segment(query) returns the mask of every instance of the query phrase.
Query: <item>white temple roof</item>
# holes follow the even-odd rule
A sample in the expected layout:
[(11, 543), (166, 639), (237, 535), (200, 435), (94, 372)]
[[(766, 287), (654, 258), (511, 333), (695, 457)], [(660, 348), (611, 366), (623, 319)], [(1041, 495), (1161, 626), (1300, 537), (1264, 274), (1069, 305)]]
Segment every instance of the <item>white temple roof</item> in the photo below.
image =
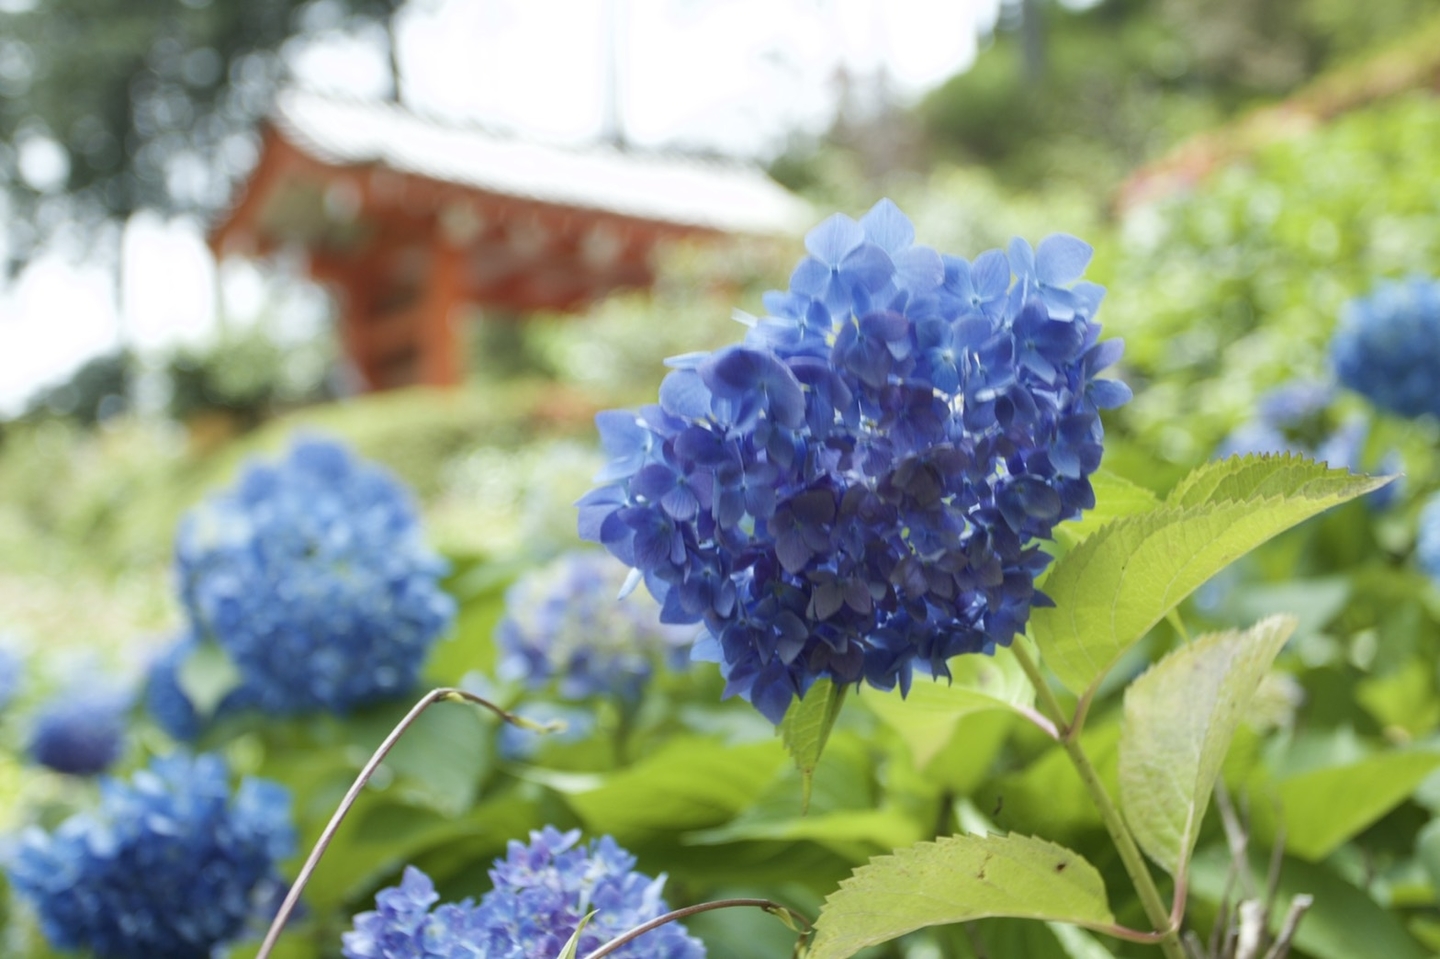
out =
[(278, 131), (299, 150), (328, 165), (380, 164), (392, 169), (507, 196), (725, 232), (760, 234), (795, 234), (811, 225), (814, 215), (805, 203), (754, 167), (674, 156), (627, 152), (606, 146), (564, 147), (499, 135), (479, 127), (436, 122), (392, 103), (343, 100), (292, 90), (280, 96), (272, 119)]

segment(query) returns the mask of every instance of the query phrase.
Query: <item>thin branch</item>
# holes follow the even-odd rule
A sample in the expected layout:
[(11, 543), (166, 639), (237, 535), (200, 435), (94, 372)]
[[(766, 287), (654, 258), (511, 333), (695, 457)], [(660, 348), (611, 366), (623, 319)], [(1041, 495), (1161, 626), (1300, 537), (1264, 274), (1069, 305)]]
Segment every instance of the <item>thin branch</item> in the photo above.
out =
[(1306, 894), (1298, 894), (1293, 899), (1277, 941), (1265, 955), (1264, 959), (1284, 959), (1288, 954), (1293, 939), (1297, 931), (1299, 923), (1305, 914), (1313, 904), (1313, 896)]
[(813, 929), (813, 924), (802, 914), (786, 906), (767, 899), (735, 898), (697, 904), (674, 910), (640, 925), (609, 941), (587, 955), (584, 959), (600, 959), (611, 954), (641, 936), (665, 924), (705, 912), (722, 909), (744, 907), (760, 908), (766, 912), (781, 917), (792, 929), (797, 924), (804, 928), (804, 935), (808, 936)]
[(437, 688), (421, 698), (387, 736), (365, 764), (316, 842), (275, 916), (254, 959), (268, 959), (288, 919), (293, 912), (303, 891), (338, 829), (374, 773), (397, 742), (426, 709), (438, 702), (468, 702), (487, 708), (508, 723), (537, 731), (548, 731), (550, 727), (520, 717), (474, 694), (456, 688)]

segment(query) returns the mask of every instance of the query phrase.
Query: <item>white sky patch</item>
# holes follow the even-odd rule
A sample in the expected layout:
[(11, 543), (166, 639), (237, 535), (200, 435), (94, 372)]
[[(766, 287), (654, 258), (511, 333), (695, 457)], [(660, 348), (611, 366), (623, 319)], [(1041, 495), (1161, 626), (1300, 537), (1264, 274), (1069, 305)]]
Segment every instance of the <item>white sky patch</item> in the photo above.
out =
[(105, 266), (78, 266), (59, 255), (47, 254), (33, 261), (0, 299), (0, 408), (13, 412), (21, 409), (26, 398), (37, 386), (61, 378), (93, 356), (115, 348), (120, 343), (118, 319), (114, 304), (114, 276)]
[(122, 240), (121, 303), (125, 337), (136, 350), (160, 350), (179, 343), (202, 344), (215, 327), (215, 262), (202, 240), (198, 224), (184, 219), (169, 222), (150, 214), (139, 214), (129, 221)]

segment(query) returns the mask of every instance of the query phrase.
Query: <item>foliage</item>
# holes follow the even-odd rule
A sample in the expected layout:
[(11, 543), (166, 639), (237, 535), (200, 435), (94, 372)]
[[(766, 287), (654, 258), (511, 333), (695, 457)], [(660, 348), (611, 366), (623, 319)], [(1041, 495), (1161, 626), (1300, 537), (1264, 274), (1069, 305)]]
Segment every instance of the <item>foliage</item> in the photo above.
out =
[(1370, 291), (1381, 279), (1440, 274), (1440, 248), (1434, 180), (1409, 159), (1440, 150), (1440, 100), (1416, 95), (1350, 114), (1329, 125), (1259, 150), (1248, 164), (1226, 168), (1192, 190), (1165, 198), (1128, 215), (1114, 257), (1101, 257), (1096, 269), (1116, 292), (1108, 305), (1111, 325), (1128, 337), (1127, 368), (1140, 398), (1123, 413), (1123, 426), (1163, 460), (1186, 468), (1208, 455), (1228, 431), (1247, 417), (1263, 393), (1292, 379), (1326, 379), (1331, 334), (1346, 301)]
[(1009, 4), (989, 47), (982, 50), (974, 66), (928, 94), (917, 112), (938, 156), (984, 162), (1012, 186), (1022, 187), (1062, 178), (1107, 191), (1129, 170), (1185, 137), (1232, 116), (1263, 98), (1284, 95), (1322, 72), (1387, 41), (1409, 36), (1416, 21), (1431, 12), (1424, 0), (1385, 0), (1361, 10), (1334, 0), (1303, 0), (1277, 5), (1251, 0), (1109, 0), (1072, 9), (1070, 4), (1038, 2)]
[(168, 412), (175, 419), (184, 423), (206, 413), (221, 413), (234, 417), (242, 428), (253, 428), (278, 410), (329, 398), (331, 391), (325, 373), (333, 361), (333, 345), (324, 339), (298, 344), (282, 344), (264, 330), (253, 328), (238, 332), (228, 332), (204, 349), (182, 348), (169, 358), (166, 371), (169, 389)]
[(91, 359), (82, 364), (64, 383), (38, 391), (27, 404), (26, 416), (33, 418), (54, 415), (71, 418), (82, 426), (92, 427), (129, 410), (136, 371), (136, 359), (129, 351), (121, 350)]
[[(360, 29), (385, 24), (400, 5), (392, 0), (339, 0), (321, 5), (302, 0), (213, 0), (207, 3), (123, 2), (112, 0), (50, 0), (0, 13), (3, 29), (4, 86), (0, 104), (0, 138), (18, 148), (4, 154), (4, 181), (19, 215), (10, 217), (11, 255), (24, 257), (67, 213), (123, 219), (139, 209), (214, 211), (225, 201), (233, 182), (254, 160), (253, 126), (287, 73), (280, 51), (287, 40), (323, 29)], [(20, 162), (27, 149), (53, 154), (57, 177), (38, 180)], [(69, 204), (46, 203), (56, 192), (69, 198)]]

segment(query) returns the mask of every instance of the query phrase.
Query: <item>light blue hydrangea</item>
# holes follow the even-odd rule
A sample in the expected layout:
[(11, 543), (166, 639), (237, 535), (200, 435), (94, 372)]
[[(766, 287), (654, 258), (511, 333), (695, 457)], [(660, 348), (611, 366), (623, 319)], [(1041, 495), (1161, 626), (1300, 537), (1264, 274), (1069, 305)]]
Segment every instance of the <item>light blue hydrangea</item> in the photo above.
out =
[(322, 710), (340, 712), (411, 691), (427, 652), (453, 619), (454, 603), (438, 586), (446, 566), (423, 542), (416, 512), (404, 488), (383, 469), (353, 457), (344, 447), (330, 441), (308, 440), (296, 443), (281, 463), (251, 465), (234, 488), (211, 497), (188, 515), (180, 527), (176, 550), (182, 596), (196, 633), (219, 642), (239, 669), (245, 706), (280, 715)]
[(271, 905), (281, 881), (275, 864), (295, 851), (287, 791), (274, 783), (248, 778), (232, 793), (226, 766), (219, 757), (175, 755), (158, 759), (126, 781), (105, 780), (99, 808), (75, 815), (50, 832), (32, 828), (20, 836), (5, 864), (12, 886), (35, 907), (45, 936), (56, 949), (88, 949), (99, 959), (201, 959), (242, 932), (258, 908)]
[(1432, 579), (1440, 583), (1440, 494), (1435, 494), (1429, 499), (1421, 510), (1418, 517), (1418, 529), (1415, 550), (1416, 563)]
[(642, 573), (667, 622), (704, 624), (695, 655), (720, 663), (728, 695), (742, 696), (774, 723), (819, 679), (907, 690), (914, 670), (942, 677), (956, 654), (993, 652), (1024, 630), (1032, 605), (1049, 602), (1033, 585), (1050, 558), (1039, 547), (1056, 525), (1095, 505), (1091, 477), (1104, 452), (1100, 411), (1128, 401), (1129, 388), (1097, 374), (1120, 359), (1120, 341), (1102, 341), (1096, 316), (1104, 290), (1082, 278), (1093, 250), (1078, 238), (1053, 234), (1033, 248), (1022, 239), (969, 261), (916, 244), (911, 222), (887, 199), (857, 221), (837, 213), (811, 231), (787, 291), (766, 295), (766, 311), (739, 345), (674, 358), (653, 407), (600, 413), (596, 421), (610, 462), (596, 479), (603, 485), (580, 500), (580, 533)]
[(53, 697), (41, 707), (33, 718), (26, 751), (34, 762), (58, 772), (82, 776), (97, 775), (109, 769), (121, 756), (125, 748), (126, 720), (131, 698), (123, 692), (97, 684), (84, 684), (75, 686)]
[(627, 698), (636, 698), (658, 660), (676, 666), (688, 663), (688, 648), (696, 633), (696, 628), (662, 624), (659, 607), (645, 590), (638, 589), (621, 600), (616, 598), (626, 584), (627, 571), (601, 551), (574, 551), (520, 578), (506, 594), (506, 613), (494, 634), (501, 653), (500, 676), (539, 688), (554, 679), (562, 696), (573, 699), (611, 692)]
[[(490, 874), (495, 887), (476, 904), (468, 900), (431, 909), (439, 899), (429, 878), (413, 867), (406, 867), (400, 886), (383, 890), (377, 897), (377, 910), (356, 915), (353, 930), (342, 936), (346, 959), (532, 959), (558, 956), (586, 914), (594, 912), (579, 939), (577, 955), (584, 956), (615, 937), (669, 911), (661, 895), (665, 877), (654, 879), (634, 871), (635, 859), (607, 836), (579, 846), (579, 830), (563, 833), (549, 826), (530, 834), (530, 843), (510, 842), (506, 858), (496, 861)], [(704, 947), (677, 923), (669, 923), (640, 937), (613, 954), (620, 959), (704, 959)]]
[(1417, 278), (1405, 281), (1382, 283), (1366, 296), (1348, 302), (1331, 342), (1331, 359), (1340, 383), (1365, 396), (1378, 407), (1406, 417), (1417, 417), (1425, 414), (1440, 415), (1440, 390), (1435, 389), (1440, 372), (1440, 281)]

